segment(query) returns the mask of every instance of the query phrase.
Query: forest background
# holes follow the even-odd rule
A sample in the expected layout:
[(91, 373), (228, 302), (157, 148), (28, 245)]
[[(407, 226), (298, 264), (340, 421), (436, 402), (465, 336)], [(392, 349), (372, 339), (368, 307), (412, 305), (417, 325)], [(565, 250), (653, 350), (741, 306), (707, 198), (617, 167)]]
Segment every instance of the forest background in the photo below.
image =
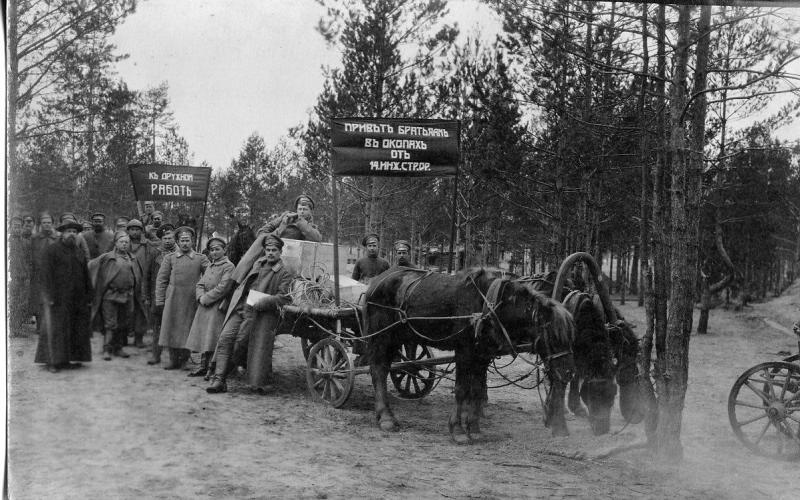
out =
[[(376, 231), (385, 243), (401, 237), (412, 240), (420, 264), (447, 265), (440, 257), (450, 243), (452, 179), (342, 178), (338, 213), (332, 207), (328, 118), (335, 116), (407, 117), (461, 120), (462, 129), (456, 224), (457, 267), (504, 264), (517, 275), (555, 269), (570, 252), (587, 251), (599, 260), (610, 255), (610, 284), (647, 306), (649, 322), (640, 360), (653, 375), (650, 433), (652, 448), (664, 457), (680, 457), (680, 412), (685, 391), (691, 312), (699, 301), (705, 313), (697, 327), (706, 330), (709, 309), (724, 298), (742, 306), (752, 299), (780, 293), (800, 271), (800, 140), (779, 141), (775, 132), (796, 123), (799, 103), (796, 71), (800, 48), (796, 11), (748, 7), (670, 6), (624, 2), (497, 0), (484, 2), (502, 19), (502, 30), (490, 44), (484, 37), (459, 37), (459, 27), (448, 21), (446, 0), (391, 0), (341, 2), (322, 0), (327, 13), (315, 23), (320, 36), (341, 54), (340, 65), (323, 68), (324, 84), (307, 120), (291, 128), (277, 144), (269, 145), (256, 133), (248, 136), (228, 167), (214, 171), (205, 229), (231, 235), (233, 207), (245, 203), (258, 223), (286, 208), (301, 191), (316, 199), (315, 221), (326, 236), (338, 222), (342, 241), (356, 244), (365, 232)], [(115, 29), (137, 10), (135, 0), (13, 0), (7, 3), (7, 124), (9, 212), (68, 211), (134, 215), (135, 206), (127, 168), (130, 163), (198, 164), (171, 111), (169, 83), (146, 89), (130, 89), (114, 70), (123, 56), (110, 41)]]

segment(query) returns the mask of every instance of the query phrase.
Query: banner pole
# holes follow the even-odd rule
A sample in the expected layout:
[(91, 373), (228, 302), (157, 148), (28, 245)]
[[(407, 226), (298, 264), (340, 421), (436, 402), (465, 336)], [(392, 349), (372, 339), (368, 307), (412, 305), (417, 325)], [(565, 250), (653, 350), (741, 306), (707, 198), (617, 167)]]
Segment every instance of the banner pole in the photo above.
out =
[(457, 213), (458, 185), (458, 175), (455, 175), (453, 181), (453, 188), (454, 194), (453, 194), (452, 217), (451, 235), (449, 248), (450, 256), (448, 267), (448, 274), (453, 273), (455, 256), (454, 251), (454, 243), (456, 235), (457, 219), (456, 221)]
[(208, 192), (206, 192), (205, 200), (204, 200), (202, 213), (200, 221), (200, 225), (199, 232), (196, 243), (196, 251), (201, 252), (200, 248), (205, 224), (206, 210), (207, 204)]
[(338, 226), (339, 222), (338, 215), (338, 194), (336, 184), (336, 176), (331, 167), (331, 184), (334, 208), (333, 211), (333, 235), (334, 279), (334, 288), (335, 304), (338, 308), (340, 305), (339, 274), (339, 249)]

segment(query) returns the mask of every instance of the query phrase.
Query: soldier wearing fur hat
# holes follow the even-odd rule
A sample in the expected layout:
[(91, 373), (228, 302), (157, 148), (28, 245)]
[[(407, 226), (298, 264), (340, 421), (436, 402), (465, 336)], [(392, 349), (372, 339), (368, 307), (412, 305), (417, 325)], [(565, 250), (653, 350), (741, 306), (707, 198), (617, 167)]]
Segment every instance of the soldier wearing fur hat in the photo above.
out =
[(197, 283), (209, 264), (208, 257), (193, 250), (194, 231), (186, 226), (176, 229), (177, 250), (164, 257), (158, 274), (155, 295), (156, 306), (162, 308), (162, 319), (159, 345), (169, 350), (170, 362), (164, 369), (181, 369), (190, 355), (185, 347), (198, 304), (195, 293)]
[(41, 331), (34, 362), (46, 364), (49, 372), (55, 373), (63, 368), (71, 368), (80, 366), (80, 362), (91, 361), (90, 332), (90, 306), (92, 298), (92, 289), (85, 256), (76, 248), (76, 239), (83, 227), (75, 221), (66, 221), (57, 228), (60, 233), (59, 238), (44, 249), (40, 262), (41, 294)]
[(104, 360), (110, 360), (113, 355), (125, 358), (130, 356), (123, 348), (123, 337), (127, 336), (130, 324), (137, 310), (142, 315), (145, 307), (141, 300), (141, 294), (135, 292), (142, 288), (143, 274), (141, 266), (134, 256), (129, 252), (130, 238), (126, 232), (119, 231), (114, 236), (114, 249), (89, 262), (89, 268), (95, 287), (95, 291), (92, 310), (92, 322), (96, 329), (104, 331)]
[[(247, 368), (248, 384), (261, 394), (272, 391), (274, 381), (272, 371), (272, 355), (276, 331), (280, 321), (279, 308), (291, 301), (289, 291), (293, 275), (283, 264), (281, 256), (284, 243), (278, 236), (267, 235), (262, 238), (264, 255), (255, 262), (241, 283), (234, 292), (223, 323), (216, 350), (216, 366), (211, 385), (206, 390), (210, 393), (227, 392), (226, 378), (230, 370), (242, 363), (245, 350), (247, 354)], [(265, 294), (251, 305), (247, 304), (250, 291), (256, 291)]]
[(356, 262), (352, 274), (352, 279), (368, 284), (373, 277), (379, 275), (390, 267), (389, 262), (378, 256), (379, 242), (379, 238), (377, 234), (371, 233), (364, 237), (361, 244), (366, 248), (367, 254)]

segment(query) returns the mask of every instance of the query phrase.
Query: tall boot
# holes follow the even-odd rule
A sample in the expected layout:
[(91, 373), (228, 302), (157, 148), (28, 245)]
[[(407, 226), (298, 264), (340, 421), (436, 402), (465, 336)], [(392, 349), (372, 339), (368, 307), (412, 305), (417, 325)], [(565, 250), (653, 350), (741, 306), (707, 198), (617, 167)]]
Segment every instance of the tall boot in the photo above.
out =
[(148, 365), (153, 365), (161, 363), (161, 357), (162, 347), (158, 344), (156, 339), (152, 347), (152, 356), (147, 362)]
[(143, 339), (144, 333), (142, 332), (136, 332), (134, 336), (134, 346), (137, 348), (145, 348), (146, 346), (144, 343)]
[(168, 347), (167, 351), (169, 359), (169, 363), (163, 368), (166, 370), (173, 370), (180, 369), (181, 365), (181, 350), (176, 348)]
[(211, 384), (206, 390), (209, 393), (222, 393), (227, 391), (226, 377), (232, 365), (229, 360), (227, 355), (223, 354), (217, 353), (216, 366)]
[(110, 331), (106, 330), (103, 336), (103, 343), (104, 341), (103, 350), (103, 359), (109, 362), (112, 358), (112, 353), (113, 349), (111, 343), (112, 345), (113, 333)]
[(206, 352), (201, 353), (201, 358), (199, 366), (194, 370), (189, 372), (186, 376), (192, 377), (205, 376), (208, 369), (209, 357), (211, 356)]

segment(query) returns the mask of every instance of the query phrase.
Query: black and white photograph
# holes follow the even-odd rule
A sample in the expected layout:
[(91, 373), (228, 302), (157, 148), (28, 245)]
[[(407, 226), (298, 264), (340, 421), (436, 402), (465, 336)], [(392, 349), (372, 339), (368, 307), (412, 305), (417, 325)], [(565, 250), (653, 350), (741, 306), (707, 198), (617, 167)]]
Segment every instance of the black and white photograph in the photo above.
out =
[(800, 0), (10, 0), (4, 2), (6, 83), (5, 212), (5, 456), (3, 498), (15, 499), (656, 499), (787, 500), (798, 498), (800, 457)]

